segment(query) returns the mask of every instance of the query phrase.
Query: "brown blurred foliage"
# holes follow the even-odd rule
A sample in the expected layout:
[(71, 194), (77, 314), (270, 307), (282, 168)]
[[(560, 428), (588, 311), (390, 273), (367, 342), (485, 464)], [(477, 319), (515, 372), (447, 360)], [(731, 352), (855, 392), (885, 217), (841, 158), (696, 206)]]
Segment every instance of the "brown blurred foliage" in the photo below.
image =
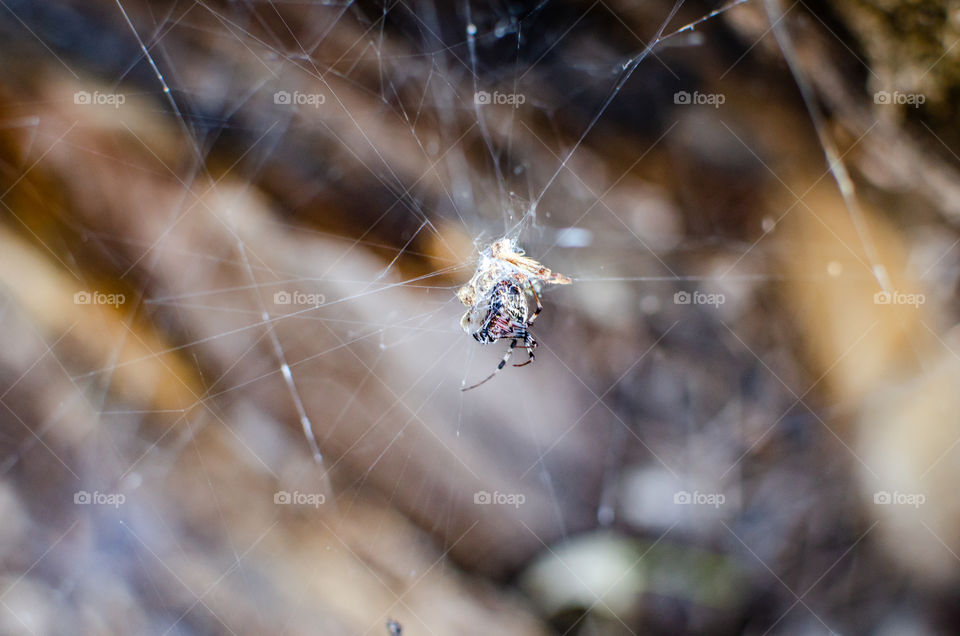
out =
[[(0, 78), (0, 299), (0, 426), (2, 431), (0, 632), (7, 633), (385, 633), (392, 618), (409, 634), (937, 633), (955, 630), (960, 516), (952, 490), (958, 476), (956, 285), (960, 270), (956, 116), (956, 9), (947, 3), (794, 4), (771, 26), (775, 2), (745, 2), (670, 39), (643, 60), (609, 104), (615, 81), (670, 14), (672, 3), (382, 4), (23, 2), (7, 6)], [(455, 289), (471, 276), (477, 248), (524, 218), (520, 239), (530, 254), (576, 282), (545, 295), (536, 365), (505, 371), (473, 393), (458, 389), (493, 370), (504, 347), (480, 347), (459, 330)], [(719, 5), (684, 3), (664, 33), (706, 16)], [(523, 93), (521, 107), (476, 104), (477, 90)], [(722, 506), (677, 506), (678, 491), (724, 494)], [(851, 177), (849, 197), (838, 165), (829, 166), (820, 132), (829, 136)], [(725, 97), (718, 107), (677, 103), (680, 90)], [(717, 306), (676, 303), (681, 291), (724, 294)], [(522, 495), (521, 505), (477, 505), (478, 493)], [(877, 493), (925, 497), (922, 505), (875, 503)], [(925, 97), (920, 106), (878, 100), (876, 91)], [(312, 458), (300, 406), (324, 456)], [(323, 297), (304, 306), (277, 300), (290, 293)], [(323, 104), (287, 103), (279, 96), (323, 96)], [(813, 102), (804, 104), (796, 82), (810, 87)]]

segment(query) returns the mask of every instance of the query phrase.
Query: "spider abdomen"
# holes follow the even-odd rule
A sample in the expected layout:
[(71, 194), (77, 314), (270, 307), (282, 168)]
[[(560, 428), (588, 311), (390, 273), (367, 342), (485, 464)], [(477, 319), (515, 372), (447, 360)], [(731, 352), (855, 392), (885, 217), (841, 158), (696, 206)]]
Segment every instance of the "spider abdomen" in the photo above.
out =
[(521, 338), (525, 336), (528, 313), (528, 306), (525, 293), (518, 284), (510, 280), (502, 280), (495, 285), (490, 295), (490, 303), (484, 320), (480, 329), (473, 334), (474, 338), (479, 342), (486, 344), (505, 338)]

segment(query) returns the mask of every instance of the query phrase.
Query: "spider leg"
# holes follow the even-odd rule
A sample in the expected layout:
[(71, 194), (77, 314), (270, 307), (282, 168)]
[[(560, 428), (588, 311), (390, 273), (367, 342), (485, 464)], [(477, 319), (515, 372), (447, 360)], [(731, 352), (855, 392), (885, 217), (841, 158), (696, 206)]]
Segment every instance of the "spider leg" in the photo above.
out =
[(535, 360), (534, 350), (537, 346), (538, 343), (533, 338), (529, 331), (524, 331), (524, 343), (523, 348), (527, 349), (528, 358), (525, 362), (513, 365), (513, 366), (518, 367), (526, 366)]
[[(510, 345), (501, 361), (493, 372), (483, 380), (469, 387), (461, 388), (461, 391), (467, 391), (478, 387), (490, 380), (505, 366), (512, 354), (514, 349), (517, 347), (517, 339), (513, 338)], [(525, 339), (525, 343), (529, 335), (528, 333)]]
[(534, 286), (531, 284), (529, 287), (531, 293), (536, 303), (536, 309), (526, 322), (527, 327), (531, 326), (536, 319), (540, 314), (543, 308), (543, 307)]
[(536, 303), (536, 308), (531, 316), (527, 320), (523, 330), (524, 343), (523, 348), (527, 348), (528, 358), (525, 362), (512, 366), (519, 367), (526, 366), (535, 360), (534, 350), (537, 346), (537, 342), (533, 338), (529, 330), (532, 325), (543, 309), (541, 302), (534, 286), (530, 284), (529, 289)]

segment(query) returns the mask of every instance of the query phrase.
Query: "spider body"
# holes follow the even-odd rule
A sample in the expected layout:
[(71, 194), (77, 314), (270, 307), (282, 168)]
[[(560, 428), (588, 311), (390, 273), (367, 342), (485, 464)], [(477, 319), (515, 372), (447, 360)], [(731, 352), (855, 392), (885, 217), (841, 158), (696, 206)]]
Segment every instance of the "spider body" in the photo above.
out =
[[(511, 343), (499, 365), (487, 378), (476, 384), (462, 389), (466, 391), (477, 387), (489, 380), (505, 366), (520, 341), (528, 354), (527, 361), (513, 366), (524, 366), (533, 362), (535, 358), (533, 351), (538, 346), (529, 329), (542, 310), (538, 292), (543, 283), (570, 284), (571, 278), (553, 273), (535, 260), (525, 257), (523, 252), (512, 239), (502, 238), (482, 252), (477, 270), (471, 280), (458, 291), (458, 297), (469, 308), (461, 320), (462, 329), (483, 345), (509, 338)], [(528, 295), (536, 302), (536, 308), (531, 315)]]
[(530, 336), (527, 330), (529, 309), (525, 294), (518, 284), (510, 280), (503, 280), (496, 284), (490, 295), (490, 303), (482, 320), (480, 328), (472, 333), (474, 339), (483, 344), (489, 344), (499, 339), (512, 338), (526, 338)]

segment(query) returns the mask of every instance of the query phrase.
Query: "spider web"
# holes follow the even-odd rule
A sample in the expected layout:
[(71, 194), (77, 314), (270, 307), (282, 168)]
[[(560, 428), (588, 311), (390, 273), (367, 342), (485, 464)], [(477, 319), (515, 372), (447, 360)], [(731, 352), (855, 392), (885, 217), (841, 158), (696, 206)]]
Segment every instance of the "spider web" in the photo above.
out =
[[(122, 325), (97, 364), (77, 360), (41, 337), (74, 388), (89, 401), (96, 441), (74, 468), (77, 490), (129, 494), (116, 541), (155, 567), (173, 553), (180, 531), (163, 520), (192, 475), (207, 479), (210, 511), (200, 517), (229, 538), (229, 574), (243, 597), (260, 589), (244, 562), (273, 526), (233, 533), (237, 499), (228, 492), (230, 467), (201, 440), (214, 434), (246, 474), (256, 474), (281, 492), (323, 497), (325, 530), (373, 496), (417, 519), (460, 563), (484, 571), (483, 539), (462, 541), (478, 522), (463, 515), (476, 492), (525, 496), (524, 506), (481, 509), (482, 523), (524, 534), (492, 570), (512, 573), (534, 552), (590, 528), (623, 524), (617, 501), (622, 487), (684, 489), (740, 470), (741, 451), (709, 431), (709, 423), (737, 420), (738, 400), (684, 393), (685, 355), (725, 361), (726, 323), (738, 317), (737, 294), (776, 277), (755, 247), (708, 229), (697, 243), (683, 239), (674, 201), (647, 178), (670, 137), (687, 134), (670, 115), (675, 105), (646, 98), (691, 91), (698, 44), (723, 35), (720, 17), (748, 0), (689, 7), (681, 0), (630, 11), (601, 2), (574, 8), (545, 1), (519, 10), (505, 4), (193, 2), (147, 3), (119, 0), (114, 5), (7, 3), (11, 29), (27, 29), (66, 96), (89, 93), (98, 114), (60, 131), (28, 116), (5, 126), (28, 132), (23, 170), (51, 161), (60, 170), (86, 155), (99, 166), (125, 164), (124, 143), (134, 148), (136, 188), (102, 191), (66, 228), (93, 244), (103, 260), (91, 269), (81, 266), (91, 253), (70, 234), (44, 251), (78, 290), (113, 290), (93, 276), (114, 271), (125, 294)], [(570, 289), (545, 290), (536, 364), (503, 372), (474, 392), (458, 390), (487, 375), (503, 354), (502, 343), (482, 348), (457, 327), (463, 308), (453, 294), (472, 274), (478, 251), (504, 235), (517, 240), (530, 256), (575, 280)], [(160, 597), (154, 619), (159, 632), (239, 629), (237, 617), (217, 614), (192, 580), (186, 586), (196, 597), (184, 605)], [(142, 385), (122, 379), (145, 364), (153, 371), (193, 378), (159, 409), (137, 404)], [(656, 544), (676, 526), (706, 543), (698, 522), (658, 509), (637, 516), (664, 516), (640, 528)], [(729, 298), (717, 312), (678, 316), (675, 293)], [(8, 455), (7, 471), (40, 446), (56, 418)], [(686, 266), (685, 255), (706, 247), (722, 253), (714, 272)], [(792, 402), (773, 378), (718, 393), (776, 392), (776, 403)], [(390, 598), (391, 611), (428, 634), (432, 621)], [(717, 109), (700, 105), (694, 131), (725, 126)], [(137, 489), (146, 482), (167, 495), (164, 505), (137, 504)], [(620, 350), (611, 334), (645, 325), (632, 347)], [(694, 352), (680, 346), (705, 329), (719, 341)], [(626, 128), (648, 143), (642, 148), (618, 146), (616, 131)], [(817, 112), (813, 114), (833, 169), (843, 171)], [(161, 324), (162, 342), (143, 342), (136, 326)], [(622, 158), (627, 171), (612, 175), (601, 159), (608, 153)], [(363, 616), (366, 633), (380, 633), (386, 616)], [(678, 404), (689, 408), (687, 428), (671, 426)], [(78, 26), (54, 43), (54, 25), (66, 19)], [(151, 208), (155, 196), (165, 214), (138, 216), (138, 201)], [(870, 255), (873, 274), (889, 290), (878, 256)], [(89, 38), (116, 52), (105, 61)], [(757, 549), (763, 561), (778, 551), (772, 544)], [(612, 28), (608, 43), (594, 38), (601, 28)], [(83, 192), (85, 175), (76, 175), (73, 193)], [(839, 173), (843, 193), (850, 196), (849, 176)], [(586, 480), (561, 469), (581, 465)], [(200, 469), (177, 477), (185, 462)], [(638, 386), (660, 395), (640, 399)], [(642, 436), (631, 416), (647, 423)]]

